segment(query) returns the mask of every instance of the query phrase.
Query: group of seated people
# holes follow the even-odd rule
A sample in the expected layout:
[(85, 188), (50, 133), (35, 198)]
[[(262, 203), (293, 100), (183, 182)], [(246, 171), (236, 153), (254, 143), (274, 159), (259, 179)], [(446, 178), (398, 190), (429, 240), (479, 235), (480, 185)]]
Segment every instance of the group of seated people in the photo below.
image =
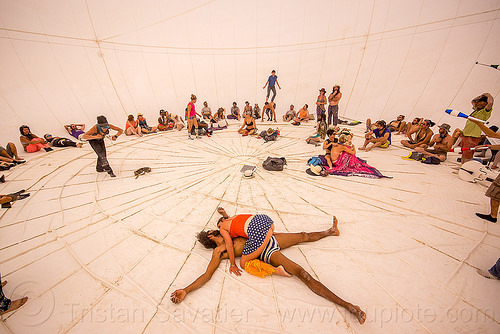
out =
[(158, 131), (165, 131), (174, 129), (181, 130), (185, 127), (184, 120), (179, 116), (169, 112), (161, 109), (159, 113), (158, 122), (158, 126), (149, 126), (143, 114), (139, 113), (136, 120), (133, 115), (128, 115), (125, 128), (125, 135), (135, 135), (140, 137), (144, 134), (154, 133)]
[(363, 145), (360, 149), (368, 151), (376, 147), (386, 148), (391, 145), (392, 131), (397, 135), (403, 134), (406, 138), (400, 141), (402, 145), (413, 150), (418, 153), (416, 160), (431, 158), (432, 163), (437, 164), (446, 160), (447, 154), (451, 149), (459, 133), (456, 129), (453, 137), (449, 134), (451, 129), (450, 125), (445, 123), (438, 126), (439, 131), (436, 135), (431, 129), (436, 123), (428, 119), (420, 118), (415, 118), (410, 122), (404, 122), (404, 115), (399, 115), (396, 120), (390, 122), (388, 125), (382, 119), (372, 124), (370, 119), (366, 121), (367, 131), (365, 135), (365, 141)]
[[(256, 103), (253, 108), (247, 100), (242, 114), (240, 113), (240, 109), (237, 105), (237, 102), (233, 102), (230, 112), (226, 117), (229, 119), (233, 119), (238, 121), (246, 115), (250, 115), (256, 120), (262, 118), (262, 121), (272, 121), (277, 122), (276, 117), (276, 103), (271, 101), (272, 102), (265, 102), (262, 114), (262, 116), (260, 106)], [(212, 120), (211, 110), (206, 100), (202, 109), (202, 115), (204, 119), (208, 120)], [(218, 108), (221, 109), (225, 112), (225, 108)]]
[[(454, 136), (450, 135), (450, 125), (445, 123), (438, 126), (439, 132), (435, 134), (431, 129), (436, 124), (429, 119), (415, 118), (412, 122), (404, 123), (404, 115), (399, 115), (396, 120), (391, 121), (388, 125), (383, 119), (371, 124), (371, 119), (367, 119), (367, 129), (363, 145), (357, 149), (369, 151), (375, 148), (389, 148), (392, 142), (392, 133), (406, 135), (401, 141), (402, 145), (415, 151), (411, 155), (413, 159), (428, 163), (437, 164), (446, 160), (447, 156), (456, 140), (457, 135), (460, 131), (455, 131)], [(328, 174), (345, 175), (354, 175), (372, 177), (384, 177), (379, 172), (364, 161), (355, 157), (356, 149), (352, 143), (352, 133), (346, 129), (340, 130), (338, 126), (328, 128), (325, 115), (321, 115), (315, 129), (315, 133), (306, 139), (307, 143), (319, 146), (322, 141), (325, 154), (318, 156), (323, 159), (322, 164)]]
[[(436, 125), (432, 120), (416, 117), (410, 122), (404, 122), (404, 115), (399, 115), (396, 120), (392, 121), (386, 126), (384, 121), (378, 121), (372, 124), (369, 118), (367, 121), (367, 132), (365, 135), (365, 144), (359, 149), (365, 149), (368, 151), (376, 147), (380, 147), (385, 148), (391, 146), (391, 133), (393, 132), (397, 135), (401, 134), (406, 137), (400, 141), (402, 145), (412, 150), (411, 159), (434, 164), (438, 164), (446, 160), (449, 152), (454, 148), (460, 144), (463, 133), (461, 129), (457, 128), (451, 134), (451, 126), (446, 123), (438, 125), (438, 133), (434, 133), (431, 128)], [(479, 147), (490, 144), (488, 139), (483, 135), (477, 147)], [(500, 156), (497, 155), (491, 166), (493, 170), (499, 167), (497, 165), (500, 161)], [(486, 150), (475, 154), (484, 158)], [(495, 125), (489, 128), (495, 133), (498, 129)], [(492, 151), (492, 155), (496, 155), (497, 151)], [(462, 159), (458, 157), (458, 162)]]

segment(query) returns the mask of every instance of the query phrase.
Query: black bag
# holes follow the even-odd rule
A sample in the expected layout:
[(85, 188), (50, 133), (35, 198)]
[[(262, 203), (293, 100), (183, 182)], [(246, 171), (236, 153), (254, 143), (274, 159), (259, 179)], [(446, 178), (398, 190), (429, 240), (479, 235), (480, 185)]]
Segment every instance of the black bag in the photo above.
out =
[(287, 165), (286, 159), (283, 157), (279, 158), (273, 157), (268, 157), (262, 164), (263, 168), (267, 170), (274, 171), (282, 171), (284, 167), (284, 165)]

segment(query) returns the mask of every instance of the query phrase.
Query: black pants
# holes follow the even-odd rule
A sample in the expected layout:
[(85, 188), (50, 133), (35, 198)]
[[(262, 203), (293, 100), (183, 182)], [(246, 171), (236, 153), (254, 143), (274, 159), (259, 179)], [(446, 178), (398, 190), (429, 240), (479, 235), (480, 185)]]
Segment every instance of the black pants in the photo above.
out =
[(73, 142), (72, 140), (65, 138), (54, 139), (52, 145), (55, 147), (68, 147), (70, 146), (75, 147), (77, 146), (76, 142)]
[(97, 155), (98, 156), (97, 160), (96, 169), (99, 172), (105, 171), (112, 174), (112, 170), (108, 162), (106, 155), (106, 147), (103, 139), (91, 139), (93, 140), (89, 140), (89, 143)]

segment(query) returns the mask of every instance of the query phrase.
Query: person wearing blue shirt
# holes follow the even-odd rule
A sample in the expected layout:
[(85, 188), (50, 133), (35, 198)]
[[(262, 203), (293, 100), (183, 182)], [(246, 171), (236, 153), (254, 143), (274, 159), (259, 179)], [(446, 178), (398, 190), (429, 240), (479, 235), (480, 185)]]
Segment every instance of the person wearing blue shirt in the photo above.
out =
[(275, 102), (274, 101), (276, 95), (276, 91), (275, 86), (276, 85), (281, 89), (277, 79), (276, 72), (275, 70), (272, 70), (271, 74), (268, 79), (264, 87), (262, 88), (265, 89), (267, 85), (267, 91), (266, 102), (268, 102), (269, 96), (271, 91), (273, 91), (273, 95), (271, 99), (271, 102)]
[[(359, 150), (364, 150), (368, 151), (375, 147), (379, 147), (386, 148), (390, 146), (391, 142), (391, 131), (387, 127), (386, 122), (382, 120), (375, 122), (376, 128), (365, 135), (365, 141), (362, 147), (359, 148)], [(370, 143), (373, 143), (373, 145), (369, 147), (366, 146)]]

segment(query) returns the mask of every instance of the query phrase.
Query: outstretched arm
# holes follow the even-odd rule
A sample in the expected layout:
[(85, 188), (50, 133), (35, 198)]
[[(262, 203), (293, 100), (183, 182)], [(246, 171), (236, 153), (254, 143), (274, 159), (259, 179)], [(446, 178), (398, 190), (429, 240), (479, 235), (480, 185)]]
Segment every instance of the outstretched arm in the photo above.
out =
[(470, 119), (467, 119), (479, 126), (484, 133), (488, 136), (494, 138), (500, 138), (500, 133), (497, 133), (493, 131), (484, 125), (484, 123), (468, 118)]
[(231, 274), (232, 273), (233, 273), (238, 276), (241, 276), (241, 271), (237, 266), (235, 262), (234, 246), (233, 243), (232, 239), (228, 231), (224, 230), (225, 229), (220, 229), (221, 234), (224, 239), (227, 251), (230, 260), (231, 266), (229, 270)]
[(183, 301), (187, 294), (201, 287), (209, 281), (213, 275), (216, 270), (219, 266), (222, 259), (221, 255), (225, 247), (223, 246), (220, 248), (216, 248), (213, 252), (212, 257), (209, 263), (205, 272), (200, 276), (192, 283), (186, 287), (182, 289), (175, 290), (171, 295), (171, 301), (174, 303), (179, 303)]

